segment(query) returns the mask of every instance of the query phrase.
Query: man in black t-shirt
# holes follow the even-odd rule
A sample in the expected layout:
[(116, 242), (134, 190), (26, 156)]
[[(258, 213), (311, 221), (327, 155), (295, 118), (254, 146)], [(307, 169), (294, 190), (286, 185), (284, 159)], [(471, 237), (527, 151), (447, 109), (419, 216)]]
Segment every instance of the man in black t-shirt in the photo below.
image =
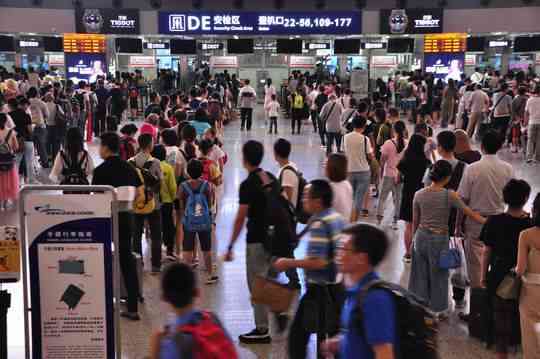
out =
[[(131, 202), (125, 201), (119, 201), (119, 213), (118, 217), (119, 223), (119, 233), (118, 238), (120, 267), (127, 291), (128, 295), (127, 302), (127, 312), (121, 313), (121, 316), (131, 320), (140, 320), (138, 312), (138, 299), (142, 298), (138, 280), (135, 262), (132, 251), (132, 238), (133, 216)], [(110, 132), (102, 134), (99, 153), (104, 162), (94, 169), (92, 185), (109, 185), (116, 188), (126, 186), (138, 188), (143, 185), (134, 167), (119, 157), (120, 138), (116, 133)]]
[[(245, 143), (242, 150), (244, 167), (249, 173), (248, 177), (241, 183), (239, 190), (239, 207), (234, 224), (233, 231), (225, 258), (226, 261), (233, 261), (233, 247), (240, 234), (247, 219), (246, 250), (246, 269), (249, 289), (251, 293), (257, 275), (266, 275), (270, 265), (270, 255), (265, 251), (262, 241), (266, 236), (265, 214), (266, 202), (260, 177), (261, 170), (260, 165), (264, 156), (264, 146), (259, 142), (251, 140)], [(239, 336), (240, 342), (246, 344), (257, 344), (270, 343), (268, 312), (267, 307), (259, 304), (252, 304), (254, 312), (256, 328), (250, 332)], [(276, 181), (275, 177), (266, 171), (270, 181)]]

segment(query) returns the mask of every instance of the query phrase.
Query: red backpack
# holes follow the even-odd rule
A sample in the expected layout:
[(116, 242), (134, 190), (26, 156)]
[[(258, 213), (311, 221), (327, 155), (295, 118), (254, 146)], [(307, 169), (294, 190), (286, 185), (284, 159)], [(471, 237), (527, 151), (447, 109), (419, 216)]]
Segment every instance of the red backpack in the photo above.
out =
[(131, 143), (129, 138), (124, 137), (120, 139), (120, 157), (121, 159), (126, 161), (135, 156), (135, 149), (133, 144)]
[(178, 327), (175, 341), (181, 354), (181, 358), (206, 359), (237, 359), (238, 357), (234, 344), (217, 317), (211, 312), (202, 311), (196, 314), (194, 319), (187, 323)]

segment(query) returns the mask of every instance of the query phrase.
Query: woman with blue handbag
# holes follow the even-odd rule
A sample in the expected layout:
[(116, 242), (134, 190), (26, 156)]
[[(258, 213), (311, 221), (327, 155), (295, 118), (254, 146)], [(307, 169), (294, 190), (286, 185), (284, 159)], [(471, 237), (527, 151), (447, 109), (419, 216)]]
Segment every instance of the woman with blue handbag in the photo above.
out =
[(486, 219), (466, 206), (456, 193), (445, 188), (452, 175), (452, 165), (443, 159), (434, 164), (430, 171), (429, 176), (432, 182), (430, 186), (416, 192), (413, 202), (413, 224), (414, 240), (412, 254), (412, 264), (409, 285), (409, 290), (424, 300), (430, 309), (437, 314), (440, 320), (447, 319), (448, 301), (448, 288), (449, 270), (461, 266), (461, 256), (456, 248), (450, 248), (449, 221), (450, 212), (452, 208), (462, 209), (463, 213), (480, 223), (484, 224)]

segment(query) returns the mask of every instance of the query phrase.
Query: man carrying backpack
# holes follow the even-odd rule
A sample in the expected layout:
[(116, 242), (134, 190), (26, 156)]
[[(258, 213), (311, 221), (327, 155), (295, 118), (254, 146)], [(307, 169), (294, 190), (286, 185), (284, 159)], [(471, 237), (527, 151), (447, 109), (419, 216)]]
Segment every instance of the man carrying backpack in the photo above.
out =
[[(332, 207), (334, 194), (329, 182), (325, 180), (313, 180), (305, 189), (303, 199), (304, 209), (312, 215), (305, 234), (309, 233), (307, 241), (307, 250), (305, 259), (279, 258), (274, 262), (273, 267), (280, 272), (295, 268), (304, 268), (307, 290), (301, 299), (289, 333), (288, 350), (290, 358), (306, 358), (308, 342), (312, 333), (317, 334), (317, 340), (320, 345), (328, 335), (336, 335), (339, 331), (339, 317), (342, 305), (343, 290), (336, 278), (335, 250), (337, 242), (336, 238), (345, 226), (345, 220)], [(319, 359), (323, 356), (319, 353)]]
[[(266, 251), (264, 243), (267, 236), (268, 227), (266, 223), (266, 209), (267, 201), (263, 187), (262, 176), (267, 177), (269, 181), (277, 182), (274, 176), (260, 168), (264, 155), (264, 146), (258, 141), (250, 140), (244, 144), (242, 151), (244, 168), (249, 172), (248, 177), (240, 184), (239, 193), (239, 206), (234, 223), (233, 231), (227, 251), (224, 257), (225, 261), (233, 261), (233, 248), (247, 219), (246, 250), (246, 269), (248, 285), (251, 294), (252, 288), (258, 275), (266, 276), (270, 265), (271, 254)], [(268, 310), (266, 306), (252, 303), (256, 326), (254, 330), (239, 337), (240, 342), (246, 344), (267, 344), (271, 342), (269, 327)]]
[[(365, 292), (367, 287), (374, 281), (379, 279), (379, 275), (373, 270), (384, 258), (388, 248), (388, 238), (383, 231), (374, 226), (366, 224), (358, 224), (345, 230), (343, 238), (337, 250), (337, 257), (340, 272), (344, 274), (347, 288), (346, 297), (341, 320), (341, 326), (345, 330), (343, 335), (327, 340), (323, 345), (323, 351), (328, 355), (338, 355), (342, 359), (392, 359), (398, 356), (395, 350), (399, 345), (396, 335), (396, 306), (391, 293), (385, 289), (374, 288)], [(402, 358), (414, 358), (405, 356)]]
[(159, 195), (160, 191), (160, 186), (163, 176), (161, 169), (160, 161), (150, 156), (154, 146), (151, 134), (143, 134), (138, 137), (139, 153), (128, 161), (138, 170), (144, 189), (144, 195), (140, 196), (134, 203), (135, 221), (134, 236), (133, 241), (134, 251), (138, 253), (142, 256), (142, 244), (141, 244), (143, 229), (145, 220), (147, 220), (150, 228), (151, 240), (151, 258), (152, 268), (151, 273), (156, 274), (160, 273), (161, 267), (161, 255), (162, 233)]
[(187, 264), (175, 263), (168, 266), (164, 272), (161, 282), (162, 298), (172, 309), (175, 315), (174, 319), (161, 331), (155, 333), (151, 338), (150, 359), (203, 358), (226, 359), (237, 359), (238, 356), (233, 342), (219, 320), (213, 313), (196, 309), (195, 302), (200, 294), (196, 276)]
[[(303, 205), (299, 201), (301, 193), (300, 182), (301, 178), (299, 173), (295, 164), (289, 161), (289, 158), (291, 150), (291, 143), (284, 139), (278, 139), (274, 145), (274, 157), (280, 168), (277, 176), (280, 182), (283, 192), (284, 197), (290, 202), (292, 208), (297, 209), (299, 205)], [(289, 279), (289, 287), (296, 289), (300, 289), (299, 279), (296, 269), (291, 269), (286, 272), (286, 274)], [(294, 258), (294, 249), (291, 245), (289, 258)]]

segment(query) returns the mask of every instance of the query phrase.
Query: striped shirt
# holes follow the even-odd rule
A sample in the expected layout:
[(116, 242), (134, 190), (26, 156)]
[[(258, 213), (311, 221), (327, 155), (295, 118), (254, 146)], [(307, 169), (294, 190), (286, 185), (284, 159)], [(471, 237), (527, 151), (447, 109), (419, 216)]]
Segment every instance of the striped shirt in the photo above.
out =
[(337, 212), (333, 209), (328, 209), (317, 214), (312, 218), (309, 233), (309, 237), (307, 245), (307, 258), (322, 258), (330, 262), (326, 268), (317, 270), (305, 270), (306, 279), (308, 283), (319, 284), (329, 284), (336, 283), (336, 276), (337, 272), (334, 260), (335, 256), (337, 235), (339, 235), (346, 224), (344, 218)]

